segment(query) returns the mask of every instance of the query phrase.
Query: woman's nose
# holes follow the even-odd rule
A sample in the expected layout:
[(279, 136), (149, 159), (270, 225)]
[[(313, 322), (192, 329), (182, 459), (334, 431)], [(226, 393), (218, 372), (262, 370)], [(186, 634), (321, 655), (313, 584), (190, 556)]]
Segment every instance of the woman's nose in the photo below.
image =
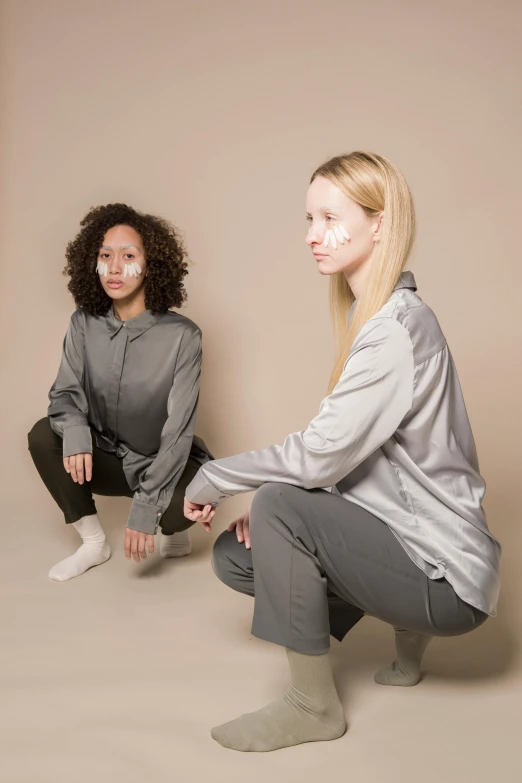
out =
[(111, 260), (109, 264), (109, 268), (112, 274), (117, 274), (121, 273), (123, 269), (123, 265), (120, 258), (116, 255), (114, 255)]
[(322, 237), (320, 235), (320, 231), (315, 225), (311, 224), (307, 233), (306, 238), (306, 243), (311, 246), (311, 245), (316, 244), (322, 242)]

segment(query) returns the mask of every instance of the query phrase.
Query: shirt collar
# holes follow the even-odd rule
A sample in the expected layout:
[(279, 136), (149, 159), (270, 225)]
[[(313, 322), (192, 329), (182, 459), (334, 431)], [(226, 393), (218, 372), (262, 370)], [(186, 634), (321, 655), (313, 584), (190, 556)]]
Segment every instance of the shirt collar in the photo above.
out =
[(105, 317), (107, 326), (111, 339), (125, 326), (131, 341), (138, 337), (157, 323), (163, 314), (153, 313), (148, 310), (136, 317), (128, 320), (124, 322), (116, 318), (112, 306)]
[[(393, 291), (404, 289), (408, 289), (416, 291), (417, 289), (415, 278), (412, 272), (408, 271), (402, 272), (396, 285)], [(348, 324), (350, 324), (354, 314), (357, 303), (356, 299), (351, 306), (348, 313)]]
[(396, 285), (394, 290), (405, 289), (410, 289), (416, 292), (417, 288), (415, 278), (412, 272), (408, 271), (402, 272)]

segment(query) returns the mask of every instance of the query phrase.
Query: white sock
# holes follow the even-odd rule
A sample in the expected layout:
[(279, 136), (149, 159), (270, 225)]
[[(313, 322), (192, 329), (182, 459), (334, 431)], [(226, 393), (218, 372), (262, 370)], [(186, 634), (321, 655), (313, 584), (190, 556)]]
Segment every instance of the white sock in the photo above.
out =
[(169, 536), (162, 534), (160, 544), (160, 554), (164, 557), (182, 557), (190, 554), (192, 550), (188, 529)]
[(78, 576), (82, 574), (90, 568), (101, 564), (107, 561), (111, 554), (109, 545), (97, 514), (83, 517), (72, 525), (78, 532), (83, 542), (75, 554), (61, 561), (54, 566), (49, 573), (49, 578), (56, 581), (65, 581)]

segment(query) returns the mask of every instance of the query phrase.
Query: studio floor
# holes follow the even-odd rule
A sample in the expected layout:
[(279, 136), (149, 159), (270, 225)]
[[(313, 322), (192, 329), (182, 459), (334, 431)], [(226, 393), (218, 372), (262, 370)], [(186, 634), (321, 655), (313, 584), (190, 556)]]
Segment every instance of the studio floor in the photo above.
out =
[(435, 640), (425, 655), (425, 678), (416, 688), (384, 688), (373, 683), (373, 671), (393, 658), (392, 630), (375, 619), (365, 618), (343, 643), (331, 643), (337, 683), (349, 722), (348, 733), (341, 740), (299, 746), (266, 754), (243, 754), (223, 749), (210, 738), (209, 727), (258, 708), (282, 694), (287, 686), (286, 660), (282, 650), (250, 636), (251, 600), (229, 590), (214, 577), (209, 562), (212, 539), (225, 524), (224, 507), (212, 535), (193, 528), (193, 555), (181, 560), (164, 560), (157, 554), (140, 565), (124, 560), (122, 542), (126, 502), (108, 498), (98, 504), (114, 553), (109, 562), (68, 583), (54, 583), (47, 578), (48, 567), (74, 550), (75, 532), (62, 526), (49, 501), (30, 519), (17, 520), (18, 536), (9, 538), (1, 572), (2, 634), (0, 757), (2, 783), (129, 783), (185, 781), (319, 781), (338, 779), (372, 783), (458, 781), (513, 783), (522, 779), (522, 760), (519, 752), (522, 681), (516, 636), (517, 624), (507, 610), (468, 637)]

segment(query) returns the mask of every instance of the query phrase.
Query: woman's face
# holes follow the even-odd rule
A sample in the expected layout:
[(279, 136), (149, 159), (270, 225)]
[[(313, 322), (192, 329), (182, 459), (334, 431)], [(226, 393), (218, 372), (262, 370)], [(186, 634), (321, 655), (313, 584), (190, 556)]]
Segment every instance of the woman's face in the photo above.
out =
[(360, 269), (371, 256), (375, 243), (380, 237), (382, 213), (369, 217), (361, 206), (352, 200), (327, 178), (318, 176), (309, 186), (306, 201), (307, 220), (310, 226), (305, 240), (311, 248), (318, 265), (319, 272), (324, 275), (331, 275), (343, 271), (348, 276)]
[(109, 297), (114, 300), (122, 300), (135, 295), (143, 288), (147, 266), (143, 245), (140, 235), (131, 227), (124, 225), (118, 225), (108, 230), (105, 235), (98, 256), (97, 271), (102, 287)]

